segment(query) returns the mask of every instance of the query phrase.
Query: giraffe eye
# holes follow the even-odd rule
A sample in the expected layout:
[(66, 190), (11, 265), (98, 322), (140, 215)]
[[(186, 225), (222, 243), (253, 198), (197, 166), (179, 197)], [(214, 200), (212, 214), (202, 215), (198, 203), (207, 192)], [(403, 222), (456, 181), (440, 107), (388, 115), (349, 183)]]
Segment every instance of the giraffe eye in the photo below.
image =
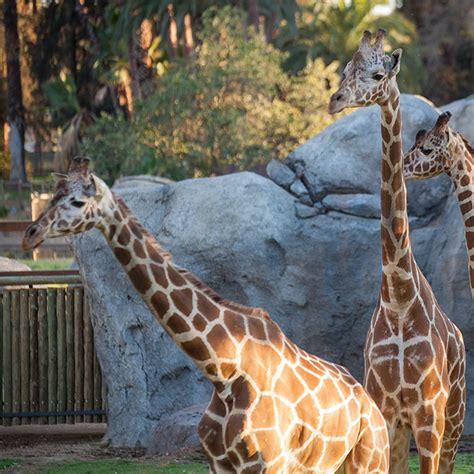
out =
[(421, 152), (425, 155), (427, 156), (431, 154), (433, 150), (432, 149), (422, 148), (421, 147)]
[(72, 202), (71, 200), (71, 205), (77, 208), (80, 208), (84, 206), (85, 204), (85, 202), (81, 201), (73, 200)]
[(378, 81), (379, 81), (384, 78), (384, 75), (379, 73), (372, 75), (372, 78)]

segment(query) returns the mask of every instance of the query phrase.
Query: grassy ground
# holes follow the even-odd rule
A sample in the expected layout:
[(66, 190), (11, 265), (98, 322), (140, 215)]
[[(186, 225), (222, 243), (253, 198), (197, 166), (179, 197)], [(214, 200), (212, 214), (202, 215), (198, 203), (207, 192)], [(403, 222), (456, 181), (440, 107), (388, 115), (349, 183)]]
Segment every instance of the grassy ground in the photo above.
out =
[(57, 258), (55, 259), (42, 259), (34, 261), (29, 259), (20, 259), (19, 261), (24, 264), (29, 266), (33, 270), (57, 270), (62, 269), (60, 270), (70, 269), (72, 262), (73, 258)]
[(3, 470), (16, 464), (17, 464), (17, 461), (12, 459), (0, 459), (0, 470)]
[[(456, 462), (454, 470), (454, 474), (474, 474), (474, 453), (459, 453), (456, 457)], [(413, 455), (410, 459), (409, 464), (409, 474), (419, 474), (418, 461), (417, 456)]]
[[(53, 463), (48, 466), (46, 466), (35, 472), (42, 472), (50, 474), (61, 474), (65, 473), (72, 474), (152, 474), (203, 474), (208, 473), (208, 469), (206, 465), (202, 463), (173, 463), (163, 464), (158, 461), (154, 462), (150, 460), (143, 462), (133, 460), (115, 459), (99, 459), (95, 460), (79, 461), (67, 463)], [(454, 472), (454, 474), (474, 474), (474, 453), (463, 453), (458, 455)], [(21, 462), (10, 459), (0, 459), (0, 470), (10, 468), (15, 470), (15, 464), (19, 469), (21, 466)], [(409, 474), (415, 474), (419, 473), (417, 456), (413, 455), (410, 457), (409, 470)]]
[(155, 463), (138, 463), (126, 460), (116, 460), (106, 459), (108, 460), (87, 461), (83, 461), (67, 464), (59, 464), (42, 471), (49, 474), (108, 474), (112, 473), (123, 474), (203, 474), (209, 472), (207, 466), (195, 463), (191, 464), (171, 464), (160, 466)]

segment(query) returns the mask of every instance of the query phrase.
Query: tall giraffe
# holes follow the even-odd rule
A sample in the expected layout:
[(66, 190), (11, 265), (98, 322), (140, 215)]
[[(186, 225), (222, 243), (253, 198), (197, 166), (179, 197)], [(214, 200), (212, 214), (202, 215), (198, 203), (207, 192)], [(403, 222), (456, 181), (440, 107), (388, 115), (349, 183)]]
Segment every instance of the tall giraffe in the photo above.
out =
[(175, 265), (170, 254), (164, 251), (151, 234), (144, 229), (122, 200), (113, 194), (104, 182), (88, 171), (88, 159), (78, 157), (72, 163), (69, 173), (58, 182), (55, 194), (43, 213), (25, 232), (23, 247), (27, 249), (38, 247), (45, 238), (76, 234), (95, 227), (101, 231), (135, 287), (157, 319), (178, 346), (188, 354), (214, 386), (212, 399), (199, 425), (198, 431), (203, 448), (215, 473), (264, 473), (317, 472), (331, 473), (340, 468), (350, 472), (388, 473), (389, 448), (386, 424), (378, 408), (359, 383), (343, 368), (306, 353), (287, 338), (275, 322), (262, 309), (245, 307), (223, 299), (193, 275)]
[(462, 431), (465, 411), (465, 353), (462, 334), (441, 310), (429, 284), (416, 263), (410, 244), (401, 136), (400, 96), (396, 80), (400, 66), (401, 50), (396, 50), (389, 56), (385, 55), (383, 47), (384, 31), (379, 29), (373, 44), (371, 32), (365, 31), (358, 48), (351, 61), (346, 65), (339, 89), (331, 98), (328, 112), (336, 113), (348, 107), (360, 107), (378, 104), (381, 110), (382, 157), (381, 174), (381, 216), (382, 278), (380, 294), (372, 319), (365, 346), (365, 386), (380, 408), (388, 424), (391, 449), (391, 473), (406, 473), (410, 438), (413, 433), (418, 450), (421, 473), (452, 472), (458, 442)]
[(415, 142), (404, 158), (404, 175), (406, 179), (425, 179), (433, 177), (445, 172), (452, 180), (464, 221), (465, 229), (465, 237), (468, 256), (468, 265), (471, 293), (474, 299), (474, 149), (466, 138), (449, 127), (448, 123), (451, 115), (448, 111), (439, 116), (433, 128), (428, 131), (422, 129), (417, 133)]

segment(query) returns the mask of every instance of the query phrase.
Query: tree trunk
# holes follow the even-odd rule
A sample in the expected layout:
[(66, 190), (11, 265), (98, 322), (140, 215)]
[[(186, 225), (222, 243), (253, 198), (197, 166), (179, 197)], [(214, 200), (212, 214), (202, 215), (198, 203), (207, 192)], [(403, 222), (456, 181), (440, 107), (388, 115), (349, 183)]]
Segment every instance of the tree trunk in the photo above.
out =
[(7, 119), (9, 126), (9, 148), (11, 159), (10, 180), (17, 182), (26, 182), (24, 141), (25, 129), (24, 114), (22, 92), (20, 64), (20, 48), (17, 24), (17, 9), (16, 0), (4, 0), (4, 25), (6, 50), (7, 76), (7, 101), (8, 105), (7, 114)]
[(74, 84), (78, 85), (77, 71), (77, 61), (76, 52), (77, 48), (76, 29), (76, 11), (73, 5), (70, 5), (69, 8), (68, 43), (69, 41), (69, 69), (74, 82)]
[(193, 54), (194, 50), (194, 42), (193, 38), (192, 23), (191, 16), (189, 13), (184, 16), (184, 29), (183, 33), (184, 39), (184, 53), (185, 57), (189, 57)]
[(138, 70), (137, 45), (137, 37), (135, 32), (132, 32), (131, 37), (128, 43), (128, 56), (129, 70), (131, 89), (131, 93), (134, 100), (142, 100), (142, 94), (139, 77)]
[(270, 43), (273, 39), (275, 32), (275, 24), (277, 16), (275, 12), (271, 12), (269, 16), (265, 16), (264, 24), (265, 26), (265, 36), (267, 43)]
[(168, 7), (169, 23), (167, 34), (167, 45), (169, 58), (172, 59), (176, 58), (178, 53), (178, 47), (177, 26), (176, 21), (174, 16), (174, 12), (173, 5), (169, 3)]
[(248, 16), (249, 24), (253, 25), (257, 34), (259, 31), (259, 7), (258, 0), (248, 0)]
[(138, 62), (138, 77), (140, 85), (142, 97), (147, 97), (147, 89), (149, 89), (149, 83), (153, 77), (153, 61), (149, 54), (149, 49), (151, 46), (155, 37), (154, 22), (149, 19), (144, 19), (141, 24), (137, 32), (136, 37), (137, 58)]

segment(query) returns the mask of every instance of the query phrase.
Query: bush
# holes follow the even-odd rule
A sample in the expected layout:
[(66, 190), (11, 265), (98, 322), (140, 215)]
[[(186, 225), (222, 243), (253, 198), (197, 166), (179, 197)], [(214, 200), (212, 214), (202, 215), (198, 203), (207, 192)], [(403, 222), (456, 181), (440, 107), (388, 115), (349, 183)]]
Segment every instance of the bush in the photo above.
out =
[(169, 70), (155, 83), (155, 91), (146, 100), (136, 104), (133, 117), (129, 122), (123, 118), (103, 114), (94, 126), (88, 129), (84, 138), (85, 151), (95, 159), (96, 171), (110, 181), (120, 175), (148, 173), (161, 175), (176, 179), (224, 173), (229, 171), (259, 167), (271, 158), (285, 156), (292, 148), (323, 128), (331, 121), (326, 109), (330, 94), (339, 82), (335, 63), (327, 66), (320, 60), (311, 63), (298, 75), (290, 78), (281, 68), (286, 55), (267, 43), (263, 37), (250, 32), (246, 42), (242, 27), (241, 14), (238, 10), (227, 7), (209, 10), (204, 14), (199, 46), (192, 61), (171, 63)]

